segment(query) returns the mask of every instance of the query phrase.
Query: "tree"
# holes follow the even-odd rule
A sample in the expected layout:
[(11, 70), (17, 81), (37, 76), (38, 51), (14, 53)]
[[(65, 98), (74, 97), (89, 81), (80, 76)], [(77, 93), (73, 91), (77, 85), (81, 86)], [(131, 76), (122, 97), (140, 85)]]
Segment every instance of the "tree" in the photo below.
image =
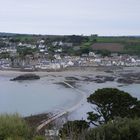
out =
[(0, 54), (0, 59), (3, 59), (10, 58), (10, 53), (8, 52), (3, 52), (1, 53)]
[(140, 140), (140, 119), (136, 118), (135, 119), (125, 118), (117, 118), (113, 121), (111, 121), (106, 124), (101, 125), (101, 126), (94, 128), (93, 128), (85, 134), (85, 140)]
[(98, 55), (99, 54), (100, 54), (104, 57), (109, 56), (107, 57), (111, 56), (111, 52), (108, 50), (104, 50), (106, 49), (102, 50), (98, 50), (96, 51)]
[(88, 120), (90, 120), (90, 124), (91, 123), (97, 126), (97, 125), (106, 123), (111, 120), (118, 116), (123, 118), (126, 117), (130, 118), (133, 117), (140, 116), (140, 109), (138, 109), (138, 106), (140, 106), (140, 104), (137, 98), (132, 97), (131, 95), (123, 91), (121, 91), (115, 88), (102, 88), (104, 89), (99, 89), (92, 94), (87, 98), (87, 101), (92, 104), (95, 105), (92, 112), (88, 112)]
[(23, 47), (18, 47), (17, 50), (17, 54), (18, 52), (20, 56), (25, 57), (27, 55), (35, 55), (33, 54), (39, 50), (37, 48), (31, 49), (33, 48), (29, 48), (25, 46)]
[(63, 127), (59, 132), (61, 138), (64, 139), (69, 138), (75, 140), (73, 139), (77, 139), (77, 137), (83, 133), (83, 132), (89, 128), (89, 125), (86, 121), (82, 120), (76, 120), (74, 121), (68, 121), (65, 125), (64, 123)]
[(81, 47), (81, 54), (89, 54), (90, 51), (92, 51), (91, 47), (89, 46), (90, 47), (86, 46), (82, 46), (84, 47)]

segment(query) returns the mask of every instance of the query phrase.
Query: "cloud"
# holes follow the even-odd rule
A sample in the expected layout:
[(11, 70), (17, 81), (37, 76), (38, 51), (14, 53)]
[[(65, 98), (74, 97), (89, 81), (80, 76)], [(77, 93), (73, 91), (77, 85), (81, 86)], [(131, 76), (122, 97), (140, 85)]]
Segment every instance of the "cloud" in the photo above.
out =
[(81, 0), (69, 0), (71, 1), (65, 0), (27, 0), (0, 0), (1, 4), (0, 11), (0, 31), (9, 32), (29, 33), (50, 34), (90, 34), (97, 33), (101, 35), (116, 35), (130, 34), (128, 35), (135, 34), (140, 34), (140, 20), (139, 16), (140, 10), (140, 0)]

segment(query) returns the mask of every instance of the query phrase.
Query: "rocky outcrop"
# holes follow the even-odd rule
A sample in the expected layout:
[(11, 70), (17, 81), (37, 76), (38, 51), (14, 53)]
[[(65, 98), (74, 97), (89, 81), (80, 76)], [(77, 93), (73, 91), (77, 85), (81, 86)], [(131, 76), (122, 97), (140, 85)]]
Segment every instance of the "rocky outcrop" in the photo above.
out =
[(119, 83), (128, 84), (132, 84), (134, 81), (130, 79), (124, 78), (120, 78), (116, 81)]
[(41, 78), (37, 75), (35, 74), (23, 74), (25, 75), (21, 75), (16, 77), (12, 79), (9, 80), (13, 81), (24, 80), (36, 80)]
[(140, 81), (140, 73), (139, 72), (137, 73), (126, 73), (120, 74), (121, 79), (120, 77), (117, 81), (119, 83), (129, 84), (136, 83), (138, 83), (139, 85)]

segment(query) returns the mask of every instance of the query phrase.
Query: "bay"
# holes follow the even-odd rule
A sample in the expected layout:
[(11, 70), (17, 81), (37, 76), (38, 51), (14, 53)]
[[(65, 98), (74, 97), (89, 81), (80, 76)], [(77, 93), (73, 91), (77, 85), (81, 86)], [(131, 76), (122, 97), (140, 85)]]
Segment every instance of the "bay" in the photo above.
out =
[[(11, 81), (9, 80), (13, 77), (0, 76), (0, 113), (15, 113), (17, 112), (23, 116), (27, 116), (32, 114), (36, 114), (50, 112), (61, 112), (74, 106), (83, 98), (81, 94), (70, 88), (67, 88), (61, 85), (55, 84), (55, 81), (52, 81), (46, 77), (42, 78), (40, 79), (42, 80), (30, 81), (23, 81), (19, 82)], [(98, 83), (88, 82), (79, 82), (77, 88), (84, 93), (87, 97), (91, 94), (96, 90), (100, 88), (111, 87), (118, 88), (127, 92), (131, 94), (131, 95), (140, 99), (140, 84), (136, 84), (126, 85), (120, 86), (120, 84), (115, 82)], [(69, 115), (69, 119), (86, 119), (87, 117), (87, 113), (88, 111), (92, 111), (92, 108), (90, 104), (86, 102), (86, 98), (84, 103), (82, 102), (78, 109), (77, 109)]]

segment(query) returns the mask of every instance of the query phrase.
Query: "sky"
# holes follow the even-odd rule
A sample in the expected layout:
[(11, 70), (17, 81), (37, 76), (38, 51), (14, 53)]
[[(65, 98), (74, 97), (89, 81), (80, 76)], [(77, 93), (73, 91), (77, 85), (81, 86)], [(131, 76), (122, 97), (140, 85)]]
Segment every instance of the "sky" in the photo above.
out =
[(113, 36), (122, 35), (140, 35), (140, 0), (0, 0), (0, 32), (22, 33), (37, 34), (43, 34), (66, 35), (72, 35), (70, 34), (84, 35), (97, 34), (101, 36), (106, 36), (115, 35)]

